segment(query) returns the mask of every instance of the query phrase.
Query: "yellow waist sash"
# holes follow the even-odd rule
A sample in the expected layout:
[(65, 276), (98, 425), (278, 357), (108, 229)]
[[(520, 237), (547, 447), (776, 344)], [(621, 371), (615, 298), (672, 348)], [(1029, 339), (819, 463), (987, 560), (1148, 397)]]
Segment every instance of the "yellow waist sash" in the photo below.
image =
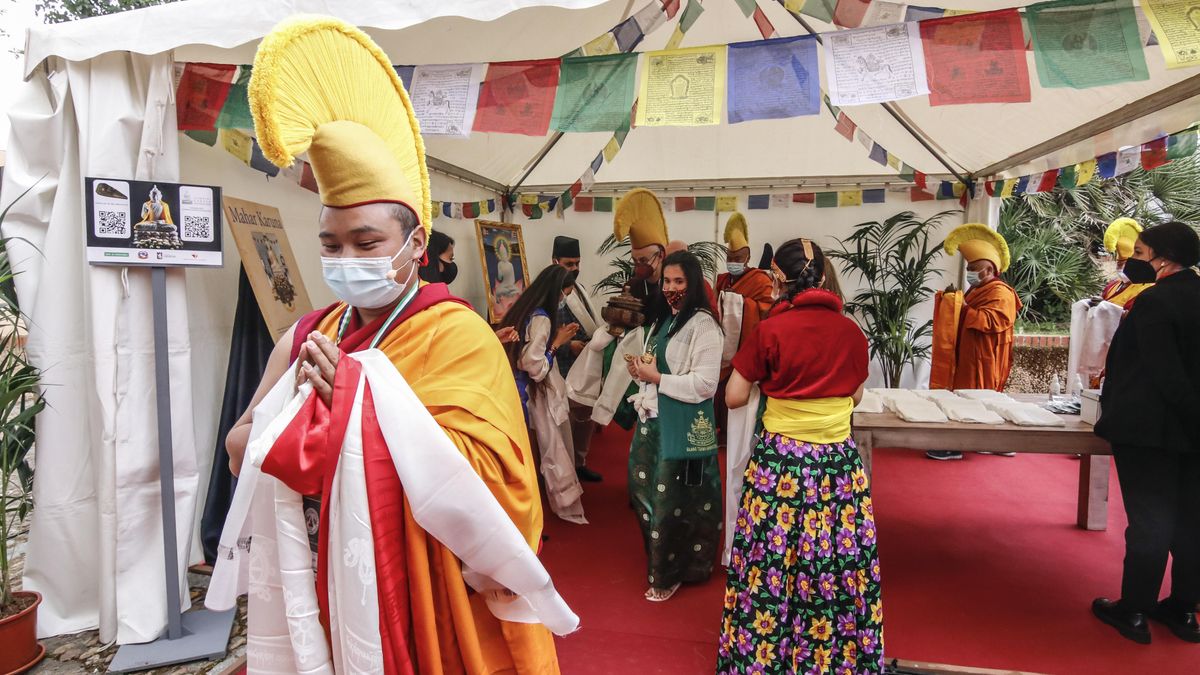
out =
[(851, 419), (854, 406), (852, 397), (832, 397), (815, 399), (784, 399), (768, 398), (763, 420), (765, 431), (783, 435), (796, 440), (819, 444), (829, 444), (843, 441), (851, 435)]

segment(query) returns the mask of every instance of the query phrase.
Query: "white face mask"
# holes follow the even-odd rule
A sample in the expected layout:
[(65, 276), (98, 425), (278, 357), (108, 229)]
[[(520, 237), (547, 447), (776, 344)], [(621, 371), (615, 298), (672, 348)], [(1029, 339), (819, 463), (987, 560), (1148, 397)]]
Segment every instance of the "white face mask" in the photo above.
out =
[(967, 270), (965, 273), (965, 280), (969, 287), (973, 287), (978, 286), (981, 281), (980, 277), (980, 273), (975, 271)]
[(373, 309), (387, 306), (399, 298), (417, 271), (416, 259), (409, 261), (410, 271), (403, 283), (396, 281), (392, 264), (408, 247), (416, 231), (415, 227), (398, 253), (391, 257), (349, 258), (321, 257), (324, 280), (339, 299), (356, 308)]
[(734, 262), (727, 262), (727, 271), (733, 276), (739, 276), (745, 273), (746, 267), (746, 263)]

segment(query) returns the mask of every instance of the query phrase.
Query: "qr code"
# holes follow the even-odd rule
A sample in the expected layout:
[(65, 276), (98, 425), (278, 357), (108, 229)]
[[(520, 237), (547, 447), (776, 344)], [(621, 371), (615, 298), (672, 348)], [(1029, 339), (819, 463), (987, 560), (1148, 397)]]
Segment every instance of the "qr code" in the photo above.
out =
[(212, 218), (207, 216), (195, 215), (185, 215), (183, 218), (183, 226), (182, 239), (190, 241), (211, 241), (213, 238), (212, 225)]
[(130, 236), (129, 228), (128, 213), (121, 211), (107, 211), (101, 210), (97, 212), (96, 235), (102, 237), (112, 237), (121, 238)]

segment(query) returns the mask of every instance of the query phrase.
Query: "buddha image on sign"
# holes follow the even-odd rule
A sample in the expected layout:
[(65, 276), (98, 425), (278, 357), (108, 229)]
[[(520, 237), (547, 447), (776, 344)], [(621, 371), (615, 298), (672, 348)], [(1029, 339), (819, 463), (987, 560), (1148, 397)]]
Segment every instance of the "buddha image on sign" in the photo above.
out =
[(170, 205), (163, 200), (161, 190), (154, 184), (149, 193), (148, 198), (143, 204), (140, 214), (140, 221), (134, 225), (133, 247), (138, 248), (163, 249), (179, 249), (182, 245), (178, 235), (178, 231), (171, 214)]
[(278, 237), (269, 233), (253, 232), (252, 238), (264, 270), (271, 284), (273, 297), (290, 311), (295, 310), (296, 288), (290, 278), (290, 273)]

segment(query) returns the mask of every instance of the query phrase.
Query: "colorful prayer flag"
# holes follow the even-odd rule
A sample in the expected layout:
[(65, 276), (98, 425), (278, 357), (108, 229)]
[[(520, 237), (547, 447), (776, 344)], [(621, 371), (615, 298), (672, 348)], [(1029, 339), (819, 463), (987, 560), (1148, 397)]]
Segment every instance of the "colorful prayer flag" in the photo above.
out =
[(1140, 149), (1140, 157), (1141, 165), (1144, 170), (1149, 171), (1164, 165), (1170, 161), (1167, 156), (1167, 137), (1163, 136), (1143, 144)]
[(1134, 146), (1132, 147), (1122, 148), (1118, 151), (1115, 172), (1117, 176), (1124, 175), (1130, 172), (1139, 166), (1141, 158), (1141, 150), (1140, 146)]
[(665, 212), (670, 212), (674, 210), (674, 202), (673, 198), (669, 197), (657, 197), (660, 204), (661, 209)]
[(688, 197), (675, 197), (674, 211), (678, 212), (693, 211), (696, 207), (696, 197), (686, 196)]
[(1092, 180), (1097, 171), (1098, 163), (1096, 159), (1091, 159), (1076, 165), (1076, 185), (1081, 186), (1085, 185)]
[(1200, 65), (1200, 7), (1192, 0), (1141, 0), (1140, 5), (1156, 36), (1168, 68), (1176, 68)]
[(1077, 165), (1060, 168), (1056, 186), (1065, 189), (1072, 189), (1078, 186), (1078, 169)]
[(911, 187), (909, 190), (909, 195), (910, 201), (916, 202), (919, 201), (927, 201), (935, 199), (932, 195), (918, 187)]
[(775, 194), (770, 195), (770, 208), (774, 209), (779, 208), (789, 208), (792, 199), (792, 195), (787, 193)]
[(236, 65), (188, 63), (184, 68), (176, 94), (177, 118), (177, 128), (181, 131), (193, 130), (206, 131), (215, 129), (217, 118), (225, 103), (238, 68)]
[(889, 167), (897, 171), (900, 171), (903, 163), (897, 156), (889, 152), (887, 152), (886, 162)]
[(717, 212), (730, 212), (737, 211), (738, 208), (736, 195), (718, 195), (716, 198), (715, 208)]
[(927, 179), (926, 175), (922, 172), (914, 170), (912, 179), (917, 186), (923, 189), (927, 189)]
[(697, 126), (718, 124), (721, 119), (725, 95), (727, 50), (725, 45), (647, 52), (641, 80), (636, 121), (637, 126)]
[(748, 195), (747, 206), (748, 210), (764, 210), (769, 208), (771, 204), (771, 195), (765, 194), (760, 195)]
[(318, 185), (310, 163), (304, 162), (303, 164), (299, 183), (302, 187), (315, 193), (319, 192)]
[(593, 212), (593, 206), (594, 198), (590, 196), (581, 196), (576, 197), (573, 205), (576, 212)]
[(631, 16), (613, 29), (612, 32), (615, 38), (619, 52), (631, 52), (643, 40), (645, 36), (635, 17)]
[(807, 0), (803, 5), (800, 12), (826, 23), (833, 23), (833, 18), (837, 3), (837, 0)]
[(728, 121), (732, 124), (761, 119), (779, 119), (818, 114), (820, 107), (820, 88), (816, 41), (813, 35), (731, 44), (728, 48)]
[(886, 166), (887, 164), (887, 151), (875, 141), (873, 143), (869, 153), (869, 159), (879, 164)]
[(410, 95), (414, 113), (419, 121), (422, 136), (438, 135), (456, 137), (468, 137), (472, 128), (479, 98), (479, 88), (487, 64), (450, 64), (446, 65), (420, 65), (415, 68)]
[(274, 177), (278, 175), (280, 171), (278, 167), (265, 157), (259, 144), (254, 138), (250, 138), (251, 146), (251, 156), (249, 162), (249, 166), (254, 169), (262, 172), (270, 177)]
[(836, 125), (835, 130), (849, 141), (853, 140), (856, 129), (855, 123), (843, 112), (839, 112)]
[(856, 206), (863, 204), (863, 190), (847, 190), (837, 192), (837, 207)]
[(948, 199), (952, 199), (956, 197), (954, 193), (953, 184), (948, 181), (942, 181), (939, 185), (938, 190), (935, 197), (940, 200)]
[(700, 211), (715, 211), (716, 207), (716, 197), (695, 197), (695, 210)]
[(1128, 81), (1147, 80), (1149, 76), (1133, 7), (1132, 0), (1055, 0), (1027, 6), (1025, 13), (1034, 48), (1036, 65), (1041, 85), (1048, 88), (1069, 87), (1080, 89)]
[(393, 67), (400, 79), (406, 91), (410, 91), (413, 75), (415, 70), (415, 66), (408, 65), (410, 66), (393, 66)]
[(218, 133), (215, 129), (205, 131), (193, 130), (185, 131), (184, 134), (196, 141), (211, 147), (215, 146), (218, 139)]
[(938, 7), (926, 7), (909, 5), (907, 6), (904, 20), (907, 22), (924, 21), (939, 18), (945, 14), (945, 9)]
[(757, 7), (757, 0), (735, 0), (745, 17), (749, 18)]
[(856, 28), (861, 26), (870, 4), (870, 0), (837, 0), (833, 17), (833, 24), (845, 28)]
[(681, 16), (678, 23), (678, 30), (682, 33), (689, 31), (704, 10), (700, 0), (688, 0), (688, 3)]
[(1016, 8), (999, 11), (921, 21), (920, 28), (930, 91), (929, 100), (931, 106), (958, 104), (1008, 102), (1027, 102), (1031, 100), (1025, 52), (1025, 41), (1020, 15)]
[(638, 54), (633, 53), (591, 57), (569, 58), (562, 59), (557, 93), (550, 128), (567, 132), (614, 131), (629, 125), (630, 111), (633, 104)]
[(598, 56), (611, 55), (619, 53), (619, 48), (612, 31), (605, 33), (585, 44), (582, 48), (582, 52), (584, 56)]
[(1013, 194), (1026, 194), (1030, 180), (1029, 176), (1022, 176), (1016, 180), (1013, 190)]
[[(663, 3), (652, 1), (646, 4), (643, 8), (634, 14), (634, 19), (643, 35), (649, 34), (665, 23), (668, 20)], [(678, 8), (678, 3), (676, 2), (674, 7)]]
[(838, 192), (816, 192), (814, 201), (816, 208), (829, 208), (838, 206)]
[(1036, 189), (1037, 192), (1048, 192), (1053, 190), (1057, 182), (1059, 174), (1059, 169), (1053, 169), (1043, 173)]
[(662, 7), (662, 11), (667, 19), (674, 19), (680, 8), (681, 0), (660, 0)]
[(753, 15), (753, 19), (763, 39), (769, 39), (777, 35), (777, 31), (761, 7), (756, 7)]
[(473, 130), (481, 132), (493, 132), (540, 136), (546, 135), (553, 110), (559, 79), (559, 59), (494, 63), (489, 65), (486, 77), (481, 85)]
[(615, 157), (621, 148), (620, 144), (618, 144), (615, 137), (609, 140), (603, 150), (603, 157), (606, 162), (611, 162)]
[(254, 124), (248, 101), (248, 86), (252, 72), (250, 66), (240, 66), (237, 78), (230, 87), (224, 104), (216, 121), (216, 128), (254, 129)]
[(593, 205), (595, 212), (611, 212), (613, 207), (613, 197), (595, 197)]
[(865, 27), (901, 23), (905, 21), (905, 5), (898, 3), (890, 2), (886, 0), (871, 0), (870, 4), (862, 21), (861, 25)]
[(233, 129), (222, 129), (217, 133), (224, 149), (243, 163), (249, 165), (252, 153), (252, 140), (250, 136), (241, 131)]
[(673, 50), (679, 47), (684, 36), (683, 32), (677, 24), (665, 47), (668, 50)]
[(1007, 198), (1013, 196), (1017, 183), (1017, 179), (1005, 179), (1003, 182), (1003, 186), (1001, 189), (1001, 198)]
[(1167, 157), (1171, 160), (1178, 159), (1190, 156), (1195, 153), (1197, 146), (1197, 128), (1192, 128), (1187, 130), (1173, 134), (1168, 137), (1167, 152)]
[(918, 23), (906, 23), (833, 32), (824, 39), (826, 82), (832, 102), (840, 106), (883, 102), (903, 99), (929, 93), (926, 77), (925, 57), (922, 50)]
[(815, 203), (815, 193), (795, 193), (791, 196), (794, 203), (800, 203), (811, 204)]
[(876, 189), (868, 189), (862, 191), (862, 203), (885, 203), (886, 196), (885, 195), (886, 191), (882, 188)]

